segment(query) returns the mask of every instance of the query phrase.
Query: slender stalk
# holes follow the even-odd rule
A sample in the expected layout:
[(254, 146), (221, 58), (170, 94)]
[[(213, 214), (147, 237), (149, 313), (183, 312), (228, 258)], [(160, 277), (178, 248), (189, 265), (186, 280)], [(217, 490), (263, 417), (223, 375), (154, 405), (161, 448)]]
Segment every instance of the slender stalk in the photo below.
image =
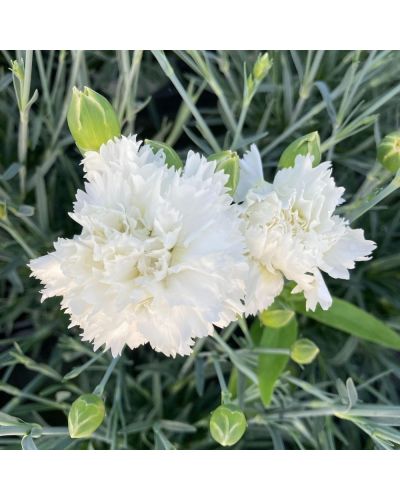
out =
[[(361, 203), (359, 207), (354, 209), (354, 211), (350, 214), (349, 219), (350, 223), (354, 222), (357, 219), (372, 208), (382, 201), (387, 197), (400, 188), (400, 177), (399, 172), (391, 183), (379, 192), (375, 197), (368, 201), (368, 199)], [(350, 204), (349, 208), (352, 206)]]
[(120, 359), (120, 356), (116, 356), (118, 357), (113, 358), (104, 375), (100, 382), (94, 390), (93, 393), (101, 397), (103, 393), (106, 385), (108, 381), (111, 376), (114, 369)]
[(226, 384), (225, 380), (220, 364), (218, 360), (214, 355), (212, 358), (218, 380), (221, 390), (221, 404), (229, 404), (231, 401), (231, 394)]
[(20, 186), (21, 198), (24, 199), (26, 190), (26, 163), (28, 147), (28, 134), (29, 112), (29, 106), (28, 108), (32, 69), (32, 58), (33, 50), (29, 51), (26, 51), (25, 55), (24, 72), (24, 79), (22, 83), (22, 87), (19, 130), (18, 137), (18, 159), (22, 167), (19, 171)]

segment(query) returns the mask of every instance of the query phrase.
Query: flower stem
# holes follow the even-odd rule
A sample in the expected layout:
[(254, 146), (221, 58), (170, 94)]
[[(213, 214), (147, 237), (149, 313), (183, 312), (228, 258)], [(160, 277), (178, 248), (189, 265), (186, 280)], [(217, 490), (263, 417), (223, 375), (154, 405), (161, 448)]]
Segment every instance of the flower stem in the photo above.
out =
[(104, 375), (100, 382), (95, 389), (94, 388), (93, 394), (100, 396), (102, 396), (103, 393), (106, 385), (108, 381), (111, 376), (114, 369), (116, 365), (120, 359), (120, 356), (116, 356), (118, 357), (113, 358)]
[(221, 395), (222, 405), (230, 400), (230, 393), (225, 381), (219, 361), (214, 357), (212, 358), (216, 373), (221, 390)]
[(353, 222), (380, 202), (395, 191), (400, 188), (400, 170), (390, 183), (373, 197), (372, 199), (368, 199), (361, 203), (359, 207), (354, 210), (353, 214), (349, 216), (349, 222), (351, 223)]

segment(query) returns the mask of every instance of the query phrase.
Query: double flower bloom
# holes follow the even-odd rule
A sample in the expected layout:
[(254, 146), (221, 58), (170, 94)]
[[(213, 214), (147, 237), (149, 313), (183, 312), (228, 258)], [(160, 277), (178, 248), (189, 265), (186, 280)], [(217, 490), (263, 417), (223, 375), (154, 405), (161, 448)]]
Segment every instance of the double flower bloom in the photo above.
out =
[(228, 177), (223, 171), (216, 171), (216, 163), (190, 151), (182, 170), (167, 166), (163, 151), (155, 152), (132, 136), (107, 141), (97, 152), (87, 152), (82, 163), (87, 181), (83, 192), (79, 189), (71, 216), (83, 228), (73, 239), (57, 239), (54, 252), (29, 262), (32, 273), (44, 284), (43, 297), (62, 296), (61, 307), (71, 316), (71, 326), (81, 326), (83, 340), (91, 341), (96, 349), (103, 345), (115, 355), (119, 355), (125, 345), (135, 348), (148, 342), (156, 350), (172, 356), (189, 354), (195, 338), (213, 334), (215, 326), (224, 327), (242, 315), (254, 315), (269, 307), (282, 290), (285, 279), (295, 282), (293, 293), (304, 293), (308, 309), (314, 309), (319, 304), (327, 310), (332, 300), (320, 271), (336, 278), (347, 279), (356, 261), (368, 259), (376, 244), (365, 239), (361, 229), (351, 229), (346, 221), (333, 212), (342, 201), (343, 188), (335, 187), (328, 161), (313, 168), (310, 156), (298, 156), (293, 167), (279, 170), (272, 184), (264, 181), (260, 156), (254, 144), (241, 160), (239, 182), (233, 200), (226, 185)]

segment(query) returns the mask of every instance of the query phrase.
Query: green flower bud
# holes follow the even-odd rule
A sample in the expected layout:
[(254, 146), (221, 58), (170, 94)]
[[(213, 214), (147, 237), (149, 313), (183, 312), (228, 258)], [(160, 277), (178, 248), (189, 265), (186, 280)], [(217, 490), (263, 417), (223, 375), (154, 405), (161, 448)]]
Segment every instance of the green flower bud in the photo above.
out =
[(94, 394), (84, 394), (74, 401), (71, 407), (68, 418), (68, 427), (71, 438), (87, 438), (91, 436), (96, 429), (100, 426), (104, 419), (105, 413), (105, 406), (103, 400), (98, 396)]
[(294, 311), (287, 309), (267, 309), (262, 312), (259, 316), (261, 323), (266, 326), (273, 328), (281, 328), (288, 324), (294, 316)]
[(313, 156), (312, 166), (316, 166), (321, 162), (320, 139), (318, 132), (313, 132), (299, 138), (293, 142), (285, 149), (280, 158), (278, 165), (281, 168), (294, 167), (295, 158), (299, 155), (305, 155), (309, 154)]
[(11, 68), (10, 68), (13, 74), (21, 81), (23, 81), (25, 77), (24, 64), (23, 60), (19, 61), (18, 60), (14, 60), (11, 64)]
[(112, 106), (106, 98), (86, 86), (83, 92), (74, 87), (70, 104), (67, 116), (68, 126), (77, 146), (82, 154), (88, 151), (98, 151), (101, 145), (121, 134), (120, 124), (117, 116)]
[(182, 161), (174, 149), (168, 145), (162, 142), (150, 140), (146, 139), (144, 143), (150, 146), (154, 153), (156, 153), (160, 150), (164, 151), (165, 157), (165, 163), (170, 167), (175, 167), (176, 169), (180, 169), (184, 166)]
[(210, 421), (210, 433), (214, 440), (223, 446), (232, 446), (240, 440), (245, 432), (247, 427), (247, 422), (245, 416), (238, 406), (230, 404), (222, 405), (215, 409), (212, 413)]
[(264, 54), (259, 56), (254, 66), (253, 71), (253, 75), (255, 80), (259, 80), (260, 81), (265, 78), (265, 77), (271, 68), (272, 66), (272, 58), (271, 60), (268, 53), (264, 53)]
[(400, 166), (400, 131), (397, 131), (385, 136), (381, 143), (379, 145), (377, 149), (377, 157), (382, 166), (391, 172), (395, 173), (399, 170)]
[(318, 354), (319, 353), (319, 349), (315, 343), (308, 339), (298, 339), (292, 346), (290, 355), (292, 360), (299, 364), (305, 365), (312, 363)]
[(226, 185), (229, 189), (229, 193), (232, 197), (235, 192), (239, 181), (240, 169), (240, 162), (237, 153), (228, 150), (213, 154), (208, 157), (208, 161), (217, 161), (216, 171), (224, 170), (222, 171), (230, 177), (226, 183)]

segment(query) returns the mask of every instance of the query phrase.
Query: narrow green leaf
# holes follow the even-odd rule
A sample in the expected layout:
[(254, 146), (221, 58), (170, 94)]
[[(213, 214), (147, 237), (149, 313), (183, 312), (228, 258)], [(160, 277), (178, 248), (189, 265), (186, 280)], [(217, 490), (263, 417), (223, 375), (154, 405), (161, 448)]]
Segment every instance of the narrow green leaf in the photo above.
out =
[(177, 449), (175, 447), (169, 440), (161, 430), (159, 426), (154, 424), (153, 429), (155, 437), (155, 449), (158, 450), (173, 450)]
[(12, 163), (5, 171), (1, 176), (2, 180), (7, 181), (11, 180), (12, 178), (16, 176), (22, 167), (22, 164), (18, 163)]
[(204, 392), (205, 381), (204, 364), (204, 358), (200, 357), (196, 357), (195, 362), (195, 376), (196, 390), (199, 396), (202, 396)]
[(346, 388), (348, 396), (350, 408), (357, 404), (358, 399), (358, 395), (357, 390), (352, 379), (348, 378), (346, 382)]
[[(259, 356), (258, 367), (258, 379), (261, 397), (265, 407), (270, 404), (275, 384), (287, 365), (289, 359), (289, 355), (280, 355), (264, 354)], [(267, 348), (291, 348), (297, 337), (297, 322), (294, 316), (286, 325), (280, 328), (275, 328), (265, 327), (263, 330), (260, 347)]]
[(331, 308), (325, 311), (318, 307), (314, 312), (305, 310), (305, 302), (302, 300), (294, 300), (291, 304), (294, 309), (299, 313), (303, 314), (323, 324), (352, 335), (386, 347), (400, 351), (400, 335), (381, 321), (371, 314), (344, 300), (337, 298), (333, 298), (333, 302)]
[(164, 429), (170, 432), (185, 433), (193, 433), (197, 430), (195, 426), (188, 424), (184, 422), (169, 420), (160, 420), (159, 424), (160, 428)]

